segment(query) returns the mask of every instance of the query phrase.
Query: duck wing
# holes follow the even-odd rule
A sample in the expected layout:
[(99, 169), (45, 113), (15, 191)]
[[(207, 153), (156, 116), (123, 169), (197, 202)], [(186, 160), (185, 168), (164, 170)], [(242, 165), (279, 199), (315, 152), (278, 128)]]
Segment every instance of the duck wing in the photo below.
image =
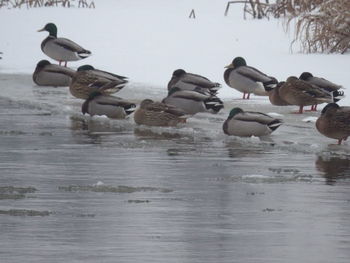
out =
[(73, 52), (84, 52), (88, 51), (81, 46), (74, 42), (66, 38), (56, 38), (52, 40), (54, 44), (55, 44)]
[(258, 112), (244, 111), (246, 112), (236, 114), (233, 118), (237, 120), (245, 121), (250, 122), (257, 122), (261, 124), (267, 125), (276, 120), (278, 120), (266, 114)]
[(317, 86), (330, 92), (338, 90), (342, 88), (342, 86), (334, 83), (323, 78), (316, 77), (312, 77), (307, 80), (307, 81)]
[(211, 81), (207, 78), (200, 75), (195, 74), (191, 73), (186, 73), (181, 79), (181, 81), (187, 83), (202, 87), (210, 89), (214, 87), (220, 87), (220, 84)]
[(210, 96), (211, 95), (206, 95), (202, 93), (200, 93), (196, 91), (184, 90), (180, 90), (182, 91), (178, 91), (170, 95), (169, 97), (177, 98), (181, 98), (196, 101), (203, 101), (209, 98)]
[(238, 67), (235, 71), (239, 74), (255, 82), (259, 82), (266, 83), (273, 81), (276, 85), (277, 84), (277, 80), (271, 77), (270, 77), (264, 73), (263, 73), (255, 68), (248, 66), (240, 66), (242, 67)]
[(94, 98), (95, 102), (101, 105), (110, 105), (123, 107), (127, 107), (132, 105), (136, 106), (135, 103), (131, 102), (132, 101), (125, 100), (119, 97), (108, 95), (101, 95)]
[(95, 70), (92, 70), (95, 75), (100, 77), (112, 80), (124, 80), (126, 83), (128, 78), (124, 76), (119, 75), (105, 71), (97, 69), (93, 69)]
[(149, 104), (148, 104), (146, 108), (148, 110), (158, 112), (164, 112), (172, 114), (176, 116), (183, 116), (187, 114), (182, 110), (174, 106), (159, 102), (154, 102)]

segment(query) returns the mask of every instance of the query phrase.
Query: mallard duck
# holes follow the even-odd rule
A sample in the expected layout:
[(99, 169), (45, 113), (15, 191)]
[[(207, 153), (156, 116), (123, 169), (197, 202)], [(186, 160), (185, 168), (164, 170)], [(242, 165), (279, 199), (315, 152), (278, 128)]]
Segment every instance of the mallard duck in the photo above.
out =
[(320, 116), (316, 122), (316, 127), (319, 132), (327, 137), (339, 140), (337, 141), (339, 146), (342, 142), (342, 141), (347, 139), (350, 134), (350, 107), (344, 107), (346, 106), (341, 107), (335, 103), (328, 103), (323, 109)]
[(182, 90), (178, 87), (174, 87), (170, 89), (167, 97), (162, 100), (162, 102), (171, 105), (175, 106), (181, 109), (188, 114), (192, 115), (201, 112), (205, 112), (218, 113), (223, 107), (223, 102), (217, 97), (208, 93), (202, 92), (201, 89), (197, 90), (198, 89), (192, 90)]
[(281, 106), (291, 105), (289, 103), (285, 101), (280, 97), (279, 90), (282, 85), (286, 82), (282, 81), (278, 83), (276, 87), (269, 89), (268, 87), (267, 91), (269, 98), (270, 101), (272, 105)]
[(128, 82), (127, 77), (122, 76), (96, 69), (90, 65), (84, 65), (79, 67), (75, 73), (71, 73), (63, 70), (57, 70), (53, 72), (60, 72), (68, 75), (72, 77), (72, 80), (69, 87), (70, 92), (74, 97), (82, 99), (87, 99), (92, 91), (98, 91), (104, 94), (110, 94), (115, 93), (122, 89)]
[(225, 67), (226, 69), (224, 73), (224, 79), (226, 83), (229, 87), (233, 88), (243, 93), (243, 99), (249, 99), (251, 93), (258, 95), (265, 96), (267, 95), (266, 88), (273, 88), (278, 82), (276, 78), (268, 76), (255, 68), (248, 66), (244, 58), (240, 57), (235, 57), (231, 64)]
[(253, 136), (260, 137), (266, 136), (270, 134), (278, 128), (283, 122), (279, 119), (274, 118), (266, 114), (258, 112), (244, 111), (240, 108), (233, 108), (230, 112), (228, 117), (225, 121), (223, 125), (223, 130), (225, 134), (243, 137), (249, 137)]
[(318, 104), (325, 103), (329, 103), (333, 102), (333, 98), (332, 94), (312, 84), (302, 80), (298, 79), (297, 77), (291, 76), (286, 81), (279, 89), (279, 94), (282, 99), (291, 105), (295, 105), (299, 106), (299, 111), (296, 113), (303, 113), (303, 107), (305, 106)]
[[(32, 76), (33, 81), (39, 86), (52, 86), (56, 87), (61, 86), (69, 86), (70, 83), (72, 78), (68, 75), (74, 75), (75, 71), (75, 70), (57, 65), (52, 64), (48, 61), (46, 60), (42, 60), (37, 63), (37, 64), (36, 68)], [(66, 71), (67, 73), (66, 74), (60, 73), (62, 71)]]
[(216, 83), (211, 81), (207, 78), (197, 74), (189, 73), (182, 69), (178, 69), (173, 72), (173, 73), (172, 77), (168, 84), (168, 90), (169, 92), (172, 88), (176, 87), (182, 90), (192, 90), (200, 88), (204, 91), (209, 91), (209, 92), (214, 95), (218, 93), (217, 92), (221, 87), (220, 83)]
[[(303, 80), (317, 86), (322, 89), (332, 94), (333, 98), (333, 101), (336, 102), (343, 98), (344, 96), (344, 92), (339, 90), (344, 88), (340, 85), (335, 84), (323, 78), (313, 76), (310, 72), (303, 72), (299, 77), (300, 80)], [(311, 110), (316, 111), (317, 109), (317, 103), (316, 105), (312, 105), (312, 106)]]
[(157, 126), (175, 126), (180, 123), (185, 123), (187, 117), (185, 112), (177, 107), (160, 102), (155, 102), (149, 99), (144, 99), (141, 103), (139, 107), (134, 114), (134, 119), (136, 123), (140, 125)]
[(85, 49), (76, 43), (68, 39), (64, 38), (57, 38), (57, 26), (53, 23), (47, 23), (43, 29), (38, 30), (38, 32), (47, 31), (49, 32), (49, 36), (42, 41), (41, 46), (42, 51), (48, 56), (53, 59), (59, 62), (59, 66), (63, 62), (65, 62), (65, 66), (67, 66), (67, 61), (75, 61), (80, 60), (86, 58), (91, 55), (90, 51)]
[(124, 119), (128, 115), (134, 112), (136, 106), (134, 103), (125, 100), (121, 98), (108, 95), (104, 95), (98, 91), (93, 91), (89, 96), (82, 105), (82, 113), (85, 114), (87, 113), (92, 116), (96, 115), (100, 116), (104, 115), (109, 118), (116, 119)]

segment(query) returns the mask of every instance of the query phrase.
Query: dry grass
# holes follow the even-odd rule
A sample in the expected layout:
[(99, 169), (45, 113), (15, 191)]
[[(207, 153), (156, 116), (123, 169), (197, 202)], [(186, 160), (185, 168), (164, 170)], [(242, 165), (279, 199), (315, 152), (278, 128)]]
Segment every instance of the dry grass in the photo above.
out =
[(346, 53), (350, 48), (350, 0), (279, 0), (276, 4), (271, 5), (270, 12), (275, 17), (285, 17), (287, 20), (287, 30), (292, 22), (295, 22), (295, 38), (292, 44), (299, 40), (303, 51), (309, 53), (319, 52), (340, 53)]
[(47, 7), (58, 6), (70, 8), (72, 7), (87, 8), (95, 8), (95, 6), (94, 1), (80, 0), (0, 0), (0, 9), (3, 8), (9, 8), (7, 9), (16, 8), (21, 8), (23, 7), (28, 8)]

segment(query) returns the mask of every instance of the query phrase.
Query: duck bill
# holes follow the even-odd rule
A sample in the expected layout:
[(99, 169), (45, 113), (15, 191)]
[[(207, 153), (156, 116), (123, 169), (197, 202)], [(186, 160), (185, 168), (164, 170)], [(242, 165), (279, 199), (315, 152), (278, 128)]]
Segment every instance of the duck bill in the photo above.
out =
[(223, 68), (234, 68), (233, 64), (232, 63), (228, 65)]
[(38, 32), (42, 32), (46, 30), (43, 28), (38, 30), (36, 31)]

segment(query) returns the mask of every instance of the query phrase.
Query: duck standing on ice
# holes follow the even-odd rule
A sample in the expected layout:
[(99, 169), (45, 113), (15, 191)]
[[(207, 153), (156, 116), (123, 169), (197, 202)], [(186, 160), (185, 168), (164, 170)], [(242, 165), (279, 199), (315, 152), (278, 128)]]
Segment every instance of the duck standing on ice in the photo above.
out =
[(67, 61), (75, 61), (83, 59), (88, 57), (92, 54), (90, 51), (85, 49), (73, 41), (66, 38), (57, 38), (57, 26), (53, 23), (47, 23), (43, 29), (38, 30), (38, 32), (47, 31), (49, 32), (49, 36), (42, 41), (41, 46), (42, 51), (48, 56), (53, 59), (59, 62), (59, 66), (63, 61), (67, 67)]
[(269, 76), (255, 68), (247, 65), (245, 59), (241, 57), (237, 57), (233, 59), (231, 64), (224, 67), (227, 68), (224, 73), (224, 79), (226, 83), (229, 87), (233, 88), (243, 93), (243, 99), (249, 99), (251, 93), (262, 96), (267, 96), (267, 88), (272, 88), (276, 86), (278, 82), (276, 78)]

